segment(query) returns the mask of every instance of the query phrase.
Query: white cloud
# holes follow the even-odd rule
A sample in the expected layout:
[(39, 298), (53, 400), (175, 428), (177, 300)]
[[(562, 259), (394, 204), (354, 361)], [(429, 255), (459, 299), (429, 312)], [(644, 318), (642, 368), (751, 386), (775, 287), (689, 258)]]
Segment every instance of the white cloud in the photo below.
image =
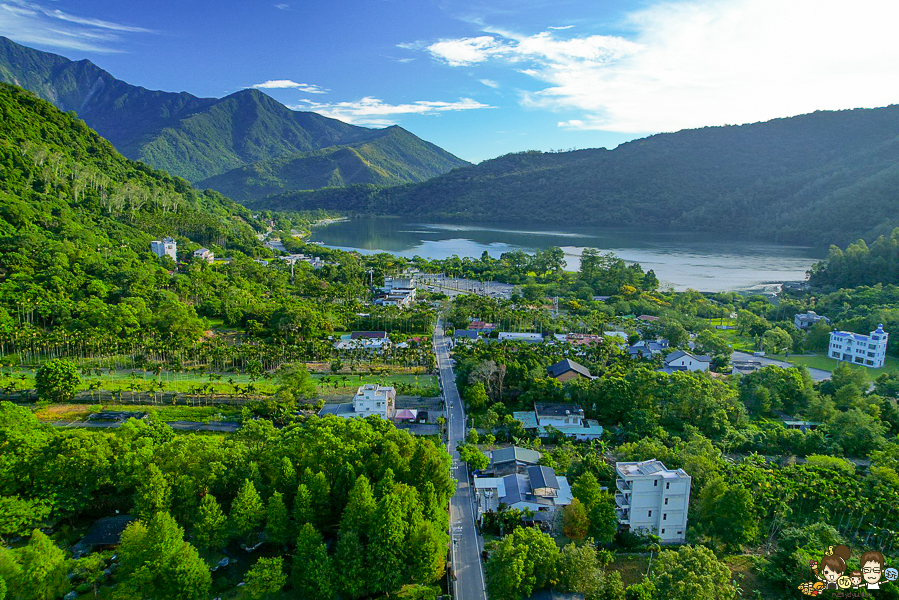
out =
[(478, 81), (484, 85), (495, 89), (500, 87), (499, 83), (493, 80), (487, 79), (481, 79)]
[(308, 110), (349, 123), (383, 126), (395, 124), (398, 116), (407, 115), (432, 115), (447, 112), (492, 108), (492, 106), (481, 103), (469, 98), (462, 98), (455, 102), (433, 101), (418, 101), (411, 103), (393, 105), (373, 97), (366, 97), (354, 102), (320, 103), (309, 100), (302, 100), (303, 104), (289, 107), (296, 110)]
[(296, 89), (302, 92), (316, 94), (323, 94), (328, 92), (328, 90), (314, 84), (298, 83), (291, 80), (270, 80), (259, 84), (255, 84), (249, 87), (257, 89)]
[(427, 51), (434, 56), (443, 60), (451, 66), (466, 66), (485, 61), (492, 56), (502, 56), (507, 47), (504, 43), (491, 36), (481, 36), (474, 38), (465, 38), (453, 40), (444, 40), (433, 44), (427, 47)]
[(288, 10), (290, 7), (290, 5), (285, 3), (280, 3), (274, 5), (275, 8), (281, 10)]
[(551, 30), (565, 30), (570, 29), (574, 27), (574, 25), (568, 25), (564, 26), (549, 26), (548, 29)]
[(454, 67), (489, 62), (501, 63), (536, 80), (538, 88), (522, 94), (521, 102), (528, 107), (579, 112), (575, 118), (559, 123), (563, 127), (635, 133), (666, 131), (709, 125), (751, 122), (827, 109), (880, 106), (899, 102), (899, 80), (896, 76), (899, 48), (895, 41), (895, 23), (899, 22), (899, 3), (889, 0), (859, 0), (850, 5), (836, 0), (683, 0), (659, 2), (625, 16), (624, 24), (632, 33), (626, 37), (597, 35), (579, 36), (557, 30), (527, 36), (491, 28), (489, 36), (440, 41), (425, 48), (433, 57)]
[(154, 33), (149, 29), (138, 27), (123, 25), (98, 19), (80, 17), (68, 14), (60, 10), (56, 9), (51, 11), (45, 11), (45, 15), (58, 19), (81, 25), (85, 25), (91, 27), (124, 32), (147, 33)]
[(89, 52), (108, 53), (119, 52), (118, 43), (122, 42), (121, 34), (154, 33), (151, 29), (116, 23), (94, 18), (75, 15), (47, 7), (46, 3), (29, 0), (9, 0), (0, 4), (0, 35), (8, 37), (19, 43), (40, 45), (64, 49)]

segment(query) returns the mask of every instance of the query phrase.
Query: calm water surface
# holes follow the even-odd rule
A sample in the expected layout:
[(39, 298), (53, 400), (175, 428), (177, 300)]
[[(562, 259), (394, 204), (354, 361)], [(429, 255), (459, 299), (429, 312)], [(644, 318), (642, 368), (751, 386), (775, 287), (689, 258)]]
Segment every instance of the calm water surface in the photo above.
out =
[(811, 248), (722, 239), (707, 234), (628, 231), (597, 228), (543, 228), (539, 226), (466, 225), (412, 221), (396, 218), (369, 217), (343, 221), (313, 229), (311, 240), (329, 247), (368, 253), (388, 252), (406, 257), (420, 256), (430, 259), (442, 259), (457, 256), (480, 257), (484, 251), (497, 258), (503, 253), (520, 249), (529, 252), (553, 246), (560, 246), (566, 252), (567, 270), (578, 271), (580, 254), (586, 246), (613, 252), (627, 261), (640, 263), (644, 270), (653, 269), (663, 285), (679, 290), (690, 288), (702, 291), (745, 290), (772, 291), (778, 282), (803, 280), (810, 265), (824, 257), (824, 251)]

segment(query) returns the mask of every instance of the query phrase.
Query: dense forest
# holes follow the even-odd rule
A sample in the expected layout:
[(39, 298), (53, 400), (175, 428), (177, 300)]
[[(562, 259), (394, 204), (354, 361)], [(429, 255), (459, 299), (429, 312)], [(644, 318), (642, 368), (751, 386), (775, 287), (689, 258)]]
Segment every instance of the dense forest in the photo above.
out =
[(389, 188), (366, 186), (280, 194), (252, 204), (260, 207), (297, 209), (315, 207), (354, 213), (391, 214), (453, 219), (709, 231), (782, 242), (811, 244), (848, 243), (858, 238), (887, 234), (896, 226), (896, 206), (899, 106), (816, 113), (746, 125), (704, 128), (656, 135), (626, 143), (610, 151), (601, 149), (556, 153), (527, 152), (503, 156), (474, 166), (461, 168), (423, 183)]
[[(57, 599), (78, 585), (90, 590), (101, 582), (110, 583), (104, 570), (113, 562), (114, 599), (154, 598), (205, 600), (237, 586), (240, 576), (212, 574), (206, 561), (231, 545), (231, 556), (245, 554), (238, 548), (267, 544), (246, 575), (248, 598), (259, 598), (278, 591), (289, 581), (294, 597), (323, 599), (357, 598), (394, 592), (406, 584), (431, 585), (443, 575), (448, 537), (447, 504), (453, 488), (447, 451), (428, 439), (414, 437), (381, 420), (310, 419), (278, 430), (268, 421), (251, 421), (235, 436), (177, 435), (162, 422), (133, 420), (112, 434), (65, 430), (39, 424), (29, 409), (0, 402), (0, 446), (4, 447), (0, 479), (0, 534), (5, 540), (34, 531), (28, 544), (0, 549), (0, 583), (12, 598)], [(136, 518), (125, 531), (115, 557), (109, 552), (91, 554), (72, 561), (37, 528), (53, 524), (59, 538), (74, 545), (79, 525), (117, 512)]]
[[(289, 161), (293, 168), (281, 173), (280, 167), (264, 164), (253, 170), (265, 173), (268, 187), (276, 177), (275, 189), (300, 189), (337, 184), (341, 181), (391, 183), (422, 180), (467, 163), (401, 129), (402, 137), (388, 130), (375, 130), (348, 124), (310, 112), (293, 111), (258, 90), (245, 89), (220, 99), (196, 97), (190, 94), (153, 91), (123, 82), (86, 60), (75, 62), (54, 54), (33, 50), (0, 36), (0, 81), (26, 88), (64, 111), (73, 110), (90, 126), (115, 145), (122, 154), (195, 182), (257, 162), (296, 155)], [(366, 164), (356, 163), (352, 167), (384, 172), (380, 178), (369, 179), (349, 172), (341, 178), (333, 177), (335, 162), (303, 154), (330, 147), (371, 141), (379, 149), (368, 153)], [(233, 193), (240, 177), (237, 172), (228, 178), (228, 193)], [(248, 182), (247, 194), (259, 191), (257, 180)], [(308, 172), (298, 179), (298, 171)]]

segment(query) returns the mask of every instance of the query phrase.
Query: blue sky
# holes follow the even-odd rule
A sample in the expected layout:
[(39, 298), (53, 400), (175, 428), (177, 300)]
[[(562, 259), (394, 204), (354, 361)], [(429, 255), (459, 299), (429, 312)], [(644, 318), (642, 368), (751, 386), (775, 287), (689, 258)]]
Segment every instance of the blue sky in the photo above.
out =
[(668, 0), (664, 1), (578, 0), (492, 0), (488, 2), (445, 0), (221, 0), (214, 2), (157, 0), (0, 0), (0, 36), (75, 59), (87, 58), (127, 82), (143, 87), (218, 97), (255, 85), (286, 105), (367, 126), (400, 125), (459, 156), (475, 162), (513, 151), (608, 147), (653, 133), (710, 125), (745, 123), (827, 109), (882, 106), (899, 102), (899, 45), (894, 43), (899, 3), (881, 0)]

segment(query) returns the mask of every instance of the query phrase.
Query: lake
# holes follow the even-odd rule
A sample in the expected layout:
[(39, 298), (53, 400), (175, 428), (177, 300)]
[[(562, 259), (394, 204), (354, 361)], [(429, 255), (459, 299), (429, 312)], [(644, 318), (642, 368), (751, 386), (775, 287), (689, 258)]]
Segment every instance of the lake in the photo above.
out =
[(513, 226), (434, 223), (384, 217), (368, 217), (341, 221), (312, 229), (311, 241), (333, 248), (358, 251), (367, 254), (386, 252), (406, 257), (419, 256), (430, 259), (442, 259), (457, 256), (480, 257), (484, 251), (497, 258), (503, 253), (520, 249), (529, 252), (559, 245), (566, 253), (567, 270), (578, 271), (580, 254), (586, 246), (612, 252), (628, 262), (638, 262), (646, 271), (652, 268), (663, 285), (680, 291), (688, 288), (703, 291), (751, 290), (766, 293), (776, 292), (779, 282), (803, 280), (808, 269), (826, 253), (821, 249), (726, 239), (708, 234), (653, 232), (597, 228), (558, 228), (544, 229), (538, 226)]

